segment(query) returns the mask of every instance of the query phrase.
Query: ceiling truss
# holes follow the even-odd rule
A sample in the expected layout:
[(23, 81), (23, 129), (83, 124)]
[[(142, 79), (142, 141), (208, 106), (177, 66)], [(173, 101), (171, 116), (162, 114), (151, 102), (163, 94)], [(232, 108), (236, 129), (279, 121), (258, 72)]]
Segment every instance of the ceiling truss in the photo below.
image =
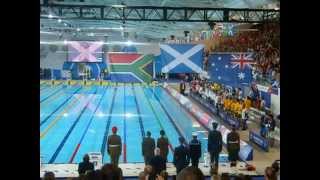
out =
[(220, 8), (203, 8), (181, 7), (168, 7), (146, 6), (127, 6), (121, 7), (89, 5), (82, 5), (42, 4), (40, 6), (40, 18), (49, 18), (48, 15), (53, 14), (62, 19), (71, 19), (94, 20), (103, 20), (128, 21), (166, 21), (189, 22), (208, 22), (212, 21), (217, 22), (254, 23), (271, 22), (278, 22), (280, 19), (280, 11), (271, 9), (242, 9)]

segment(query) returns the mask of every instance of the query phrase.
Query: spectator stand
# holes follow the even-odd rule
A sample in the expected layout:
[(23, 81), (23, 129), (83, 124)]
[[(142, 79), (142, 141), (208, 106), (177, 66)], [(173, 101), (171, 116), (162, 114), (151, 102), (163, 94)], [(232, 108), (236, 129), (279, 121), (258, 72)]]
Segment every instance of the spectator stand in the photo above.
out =
[[(230, 126), (235, 125), (237, 129), (240, 129), (241, 124), (240, 123), (239, 119), (236, 118), (232, 116), (228, 113), (221, 109), (218, 110), (216, 104), (217, 99), (216, 101), (218, 95), (214, 92), (208, 89), (204, 90), (206, 91), (201, 91), (196, 93), (194, 92), (190, 92), (189, 95), (212, 113), (216, 115), (220, 118), (221, 118), (224, 123)], [(255, 126), (251, 125), (250, 127), (249, 136), (249, 140), (265, 151), (269, 152), (269, 139), (264, 137), (260, 136), (259, 131), (260, 122), (261, 116), (265, 114), (266, 113), (255, 108), (250, 108), (248, 112), (249, 116), (249, 118), (248, 123), (252, 123), (251, 122), (255, 124)], [(278, 145), (280, 144), (280, 130), (279, 126), (275, 128), (274, 134), (275, 144)], [(269, 109), (271, 103), (270, 100), (270, 95), (265, 92), (265, 96), (269, 95), (269, 102), (266, 108), (267, 109)], [(276, 120), (277, 124), (279, 124), (278, 120), (277, 122)], [(259, 88), (262, 92), (261, 88)]]
[[(56, 179), (63, 180), (69, 179), (71, 178), (75, 178), (79, 176), (78, 171), (78, 164), (43, 164), (41, 168), (40, 169), (40, 177), (43, 177), (44, 173), (50, 171), (55, 173), (55, 175)], [(219, 164), (219, 174), (225, 173), (229, 173), (231, 176), (235, 176), (241, 174), (252, 176), (253, 178), (262, 177), (255, 171), (248, 171), (246, 168), (246, 164), (243, 162), (238, 163), (236, 168), (230, 168), (229, 163), (223, 162)], [(122, 170), (124, 179), (138, 179), (139, 173), (144, 170), (145, 164), (143, 163), (120, 163), (119, 166)], [(176, 174), (176, 170), (175, 166), (171, 163), (167, 163), (167, 172), (169, 175), (169, 179), (172, 179)], [(206, 178), (207, 179), (211, 179), (210, 174), (210, 170), (209, 166), (205, 167), (204, 163), (199, 163), (199, 167), (204, 174)]]

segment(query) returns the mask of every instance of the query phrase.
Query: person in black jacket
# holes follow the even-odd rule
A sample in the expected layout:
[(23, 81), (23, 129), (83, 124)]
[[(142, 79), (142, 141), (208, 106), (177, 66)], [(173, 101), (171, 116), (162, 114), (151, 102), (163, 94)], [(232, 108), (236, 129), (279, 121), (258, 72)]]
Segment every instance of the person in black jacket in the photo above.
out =
[(232, 130), (227, 136), (227, 144), (228, 156), (229, 160), (231, 163), (231, 167), (234, 166), (236, 166), (237, 160), (239, 159), (238, 154), (240, 150), (240, 137), (238, 133), (237, 134), (235, 125), (232, 126)]
[(185, 91), (186, 87), (185, 83), (182, 81), (180, 83), (180, 93), (183, 95), (185, 95)]
[(190, 160), (189, 155), (188, 148), (184, 146), (185, 140), (183, 137), (179, 137), (180, 146), (176, 147), (174, 151), (173, 164), (175, 165), (177, 174), (184, 168), (188, 166)]
[(217, 130), (218, 124), (215, 122), (212, 123), (213, 130), (209, 132), (208, 139), (208, 152), (210, 153), (211, 165), (211, 169), (213, 169), (213, 164), (214, 166), (216, 171), (218, 170), (219, 160), (219, 155), (222, 150), (222, 145), (223, 145), (221, 132)]
[(199, 158), (200, 158), (202, 153), (201, 152), (201, 142), (197, 139), (197, 135), (198, 134), (194, 133), (192, 134), (193, 138), (190, 143), (189, 146), (189, 153), (191, 161), (192, 166), (197, 167), (198, 167), (199, 162)]
[(167, 157), (169, 153), (169, 141), (167, 137), (165, 136), (165, 132), (164, 130), (160, 130), (160, 136), (157, 140), (157, 147), (160, 148), (160, 154), (167, 162)]
[(151, 132), (149, 131), (147, 131), (147, 137), (144, 137), (142, 144), (142, 154), (144, 157), (145, 165), (146, 165), (150, 164), (150, 160), (154, 155), (155, 144), (155, 140), (152, 138), (151, 137)]
[(84, 174), (88, 171), (93, 171), (94, 169), (94, 164), (89, 161), (90, 159), (88, 154), (85, 154), (83, 158), (83, 162), (79, 163), (78, 167), (78, 171), (79, 175), (83, 175)]
[(152, 167), (152, 172), (150, 176), (151, 179), (156, 179), (154, 178), (162, 172), (160, 171), (166, 170), (166, 159), (165, 159), (159, 154), (161, 153), (160, 148), (156, 148), (155, 151), (155, 156), (151, 158), (150, 163), (150, 164)]

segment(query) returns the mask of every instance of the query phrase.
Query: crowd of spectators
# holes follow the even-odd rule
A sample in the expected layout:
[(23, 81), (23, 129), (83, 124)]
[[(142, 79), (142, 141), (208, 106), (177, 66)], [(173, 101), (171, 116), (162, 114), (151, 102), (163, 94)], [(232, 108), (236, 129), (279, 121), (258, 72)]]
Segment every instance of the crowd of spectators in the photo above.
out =
[(261, 96), (256, 84), (252, 84), (248, 95), (244, 95), (244, 90), (240, 88), (235, 88), (221, 84), (216, 83), (207, 81), (206, 79), (202, 79), (196, 76), (195, 75), (190, 83), (182, 82), (180, 86), (180, 93), (185, 94), (192, 93), (199, 96), (213, 106), (217, 110), (217, 114), (222, 110), (239, 122), (241, 130), (245, 130), (248, 128), (247, 123), (249, 118), (249, 114), (250, 108), (254, 108), (263, 114), (260, 120), (260, 134), (261, 136), (270, 140), (270, 145), (273, 146), (274, 142), (275, 131), (276, 123), (275, 119), (280, 117), (274, 117), (270, 109), (266, 107), (266, 103), (262, 96)]
[(280, 87), (280, 28), (279, 24), (271, 23), (266, 24), (261, 24), (255, 25), (250, 28), (257, 31), (242, 31), (238, 33), (232, 37), (224, 37), (219, 39), (219, 43), (210, 51), (214, 52), (254, 52), (254, 58), (256, 63), (253, 67), (252, 75), (254, 79), (260, 83), (270, 84), (275, 87)]

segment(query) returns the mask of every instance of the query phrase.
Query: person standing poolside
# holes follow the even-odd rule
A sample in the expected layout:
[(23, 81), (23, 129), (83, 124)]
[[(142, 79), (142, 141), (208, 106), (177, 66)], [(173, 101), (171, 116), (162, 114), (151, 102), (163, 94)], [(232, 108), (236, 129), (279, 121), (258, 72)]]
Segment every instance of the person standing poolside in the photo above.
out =
[(157, 139), (157, 147), (160, 148), (160, 156), (162, 156), (166, 161), (167, 163), (167, 158), (169, 151), (169, 142), (167, 137), (165, 137), (165, 132), (166, 131), (162, 130), (161, 129), (160, 134), (161, 137)]
[(221, 153), (222, 149), (222, 145), (223, 145), (221, 132), (217, 130), (218, 124), (219, 123), (213, 122), (212, 124), (213, 130), (209, 132), (208, 139), (208, 147), (207, 149), (210, 154), (211, 162), (211, 171), (212, 169), (214, 173), (217, 173), (219, 164), (219, 154)]
[(150, 163), (151, 158), (154, 156), (155, 142), (155, 141), (151, 136), (151, 132), (149, 131), (147, 131), (147, 137), (144, 137), (142, 144), (142, 154), (144, 157), (145, 165), (149, 165)]
[(115, 133), (117, 133), (117, 127), (113, 126), (115, 127), (112, 127), (112, 135), (110, 135), (108, 136), (107, 145), (107, 149), (109, 156), (110, 154), (111, 164), (112, 164), (117, 167), (118, 165), (120, 154), (121, 156), (122, 146), (121, 137)]

